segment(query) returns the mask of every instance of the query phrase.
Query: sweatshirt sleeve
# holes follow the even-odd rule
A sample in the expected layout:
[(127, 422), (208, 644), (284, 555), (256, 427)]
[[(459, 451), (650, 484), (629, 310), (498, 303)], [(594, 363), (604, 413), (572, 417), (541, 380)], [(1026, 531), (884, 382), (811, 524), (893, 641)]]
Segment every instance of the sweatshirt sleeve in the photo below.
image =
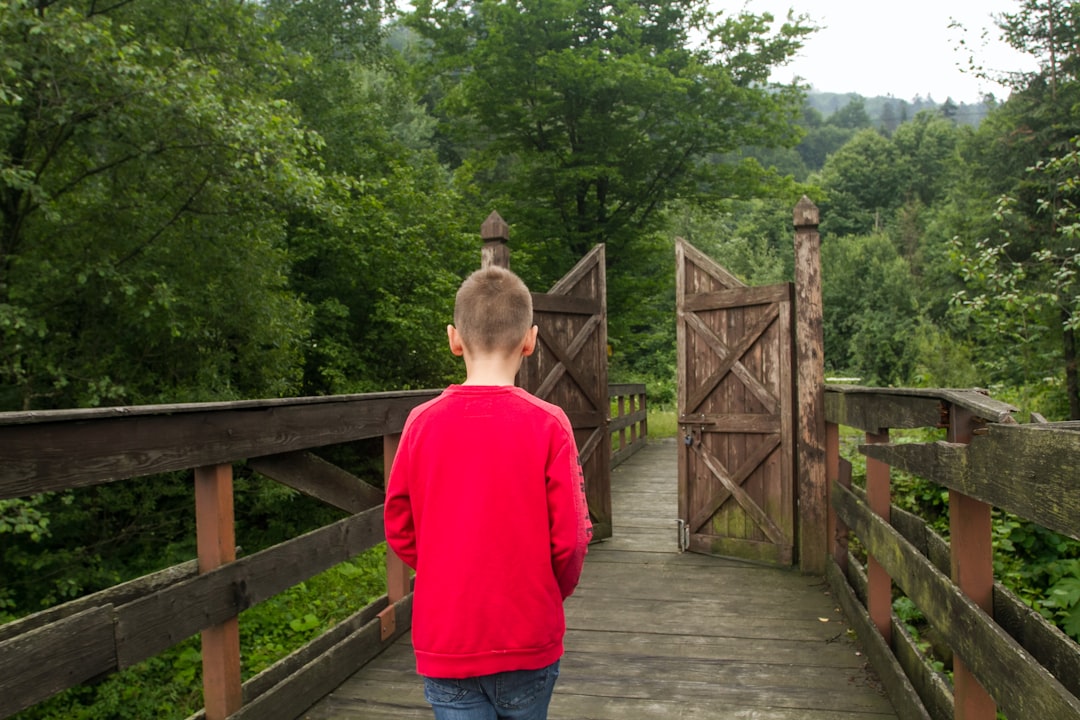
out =
[(389, 546), (403, 562), (415, 570), (417, 563), (416, 537), (413, 510), (409, 492), (409, 461), (404, 438), (395, 456), (387, 483), (387, 489), (384, 507), (384, 524), (386, 539)]
[(548, 470), (547, 491), (553, 569), (564, 600), (571, 595), (579, 580), (588, 544), (592, 536), (592, 527), (587, 506), (584, 479), (576, 445), (567, 420), (565, 424), (565, 437), (558, 448)]

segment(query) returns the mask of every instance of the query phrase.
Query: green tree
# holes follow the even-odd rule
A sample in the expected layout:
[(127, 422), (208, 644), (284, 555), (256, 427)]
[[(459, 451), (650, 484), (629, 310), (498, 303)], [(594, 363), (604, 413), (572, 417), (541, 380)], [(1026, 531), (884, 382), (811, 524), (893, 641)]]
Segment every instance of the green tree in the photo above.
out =
[[(513, 216), (527, 228), (545, 228), (536, 241), (548, 245), (559, 235), (575, 260), (595, 242), (625, 243), (644, 228), (668, 199), (703, 193), (733, 195), (745, 192), (736, 182), (754, 175), (753, 164), (733, 168), (715, 159), (746, 146), (771, 147), (796, 140), (789, 122), (800, 106), (799, 88), (769, 86), (769, 73), (797, 50), (808, 29), (794, 20), (771, 32), (771, 17), (742, 14), (726, 18), (713, 14), (698, 0), (660, 3), (632, 0), (612, 4), (585, 0), (453, 3), (444, 5), (425, 0), (418, 4), (410, 23), (433, 42), (438, 73), (460, 75), (460, 82), (443, 103), (443, 108), (475, 142), (470, 157), (474, 180), (493, 197), (509, 201)], [(696, 33), (704, 40), (695, 46)]]
[[(598, 2), (594, 0), (437, 2), (421, 0), (407, 22), (431, 43), (430, 84), (447, 89), (438, 107), (453, 134), (463, 161), (455, 176), (469, 186), (477, 207), (499, 210), (512, 224), (517, 268), (531, 284), (544, 287), (565, 272), (595, 243), (607, 243), (611, 336), (624, 352), (640, 353), (641, 298), (665, 296), (661, 274), (670, 268), (667, 243), (655, 239), (665, 204), (677, 198), (749, 197), (760, 191), (768, 176), (754, 159), (739, 155), (744, 148), (790, 145), (798, 141), (797, 129), (791, 122), (801, 108), (801, 89), (795, 85), (778, 87), (769, 82), (770, 72), (797, 52), (809, 28), (794, 17), (773, 28), (773, 17), (742, 13), (725, 17), (711, 11), (703, 0)], [(647, 328), (670, 323), (670, 306), (643, 320)], [(621, 318), (620, 308), (640, 316)]]
[(895, 145), (875, 130), (866, 129), (860, 131), (846, 144), (828, 158), (820, 175), (820, 184), (827, 197), (821, 204), (823, 233), (833, 235), (868, 234), (882, 229), (903, 201), (903, 174)]
[(314, 307), (314, 321), (305, 361), (303, 391), (307, 394), (345, 393), (440, 385), (459, 377), (460, 368), (445, 348), (445, 325), (451, 321), (453, 297), (462, 275), (479, 265), (479, 245), (474, 237), (482, 216), (465, 228), (458, 195), (451, 189), (449, 173), (438, 163), (430, 141), (435, 122), (411, 95), (402, 60), (386, 42), (387, 26), (377, 5), (346, 0), (274, 0), (267, 5), (277, 21), (276, 37), (301, 60), (285, 95), (300, 112), (306, 126), (317, 131), (323, 140), (327, 186), (319, 205), (290, 214), (288, 240), (294, 262), (290, 286)]
[(254, 5), (235, 3), (115, 3), (101, 9), (99, 3), (0, 1), (0, 39), (5, 55), (0, 82), (0, 408), (18, 409), (279, 395), (297, 388), (307, 310), (286, 288), (288, 260), (284, 252), (284, 209), (310, 203), (321, 183), (309, 164), (319, 142), (299, 127), (288, 105), (273, 98), (283, 58), (263, 34)]
[(915, 284), (908, 262), (899, 255), (890, 239), (884, 233), (825, 238), (822, 247), (822, 270), (824, 317), (825, 361), (827, 371), (855, 375), (866, 385), (902, 385), (909, 382), (917, 361), (916, 330), (921, 326)]
[[(1005, 332), (986, 338), (974, 324), (970, 331), (992, 349), (990, 356), (1012, 358), (987, 369), (998, 379), (1020, 385), (1063, 381), (1069, 416), (1080, 419), (1080, 387), (1072, 297), (1059, 295), (1068, 288), (1057, 274), (1067, 272), (1072, 242), (1067, 230), (1075, 180), (1069, 177), (1074, 148), (1069, 141), (1080, 132), (1074, 108), (1080, 105), (1080, 62), (1075, 41), (1080, 28), (1080, 3), (1051, 0), (1023, 0), (1015, 13), (1003, 13), (998, 23), (1006, 40), (1038, 61), (1035, 71), (1011, 74), (1014, 90), (1008, 101), (994, 110), (974, 137), (967, 154), (971, 159), (970, 174), (979, 178), (965, 185), (977, 189), (988, 222), (991, 216), (999, 221), (991, 228), (983, 224), (969, 232), (959, 233), (954, 255), (970, 292), (958, 298), (960, 308), (991, 311), (1001, 304), (1020, 303), (1012, 309), (1027, 320), (1022, 343)], [(1052, 304), (1044, 301), (1051, 296), (1058, 296)]]

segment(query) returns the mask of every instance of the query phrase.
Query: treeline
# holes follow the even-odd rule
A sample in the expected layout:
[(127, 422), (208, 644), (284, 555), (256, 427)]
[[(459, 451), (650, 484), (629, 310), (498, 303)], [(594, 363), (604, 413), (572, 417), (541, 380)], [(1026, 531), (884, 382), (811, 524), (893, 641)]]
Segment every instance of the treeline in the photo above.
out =
[[(459, 279), (479, 264), (479, 223), (494, 209), (511, 223), (512, 265), (535, 290), (544, 290), (596, 243), (607, 243), (612, 380), (645, 382), (658, 405), (674, 399), (674, 235), (683, 235), (752, 284), (792, 278), (791, 208), (806, 193), (822, 208), (827, 371), (871, 385), (990, 386), (997, 396), (1052, 418), (1080, 417), (1076, 375), (1078, 180), (1080, 2), (1021, 0), (1000, 21), (1004, 37), (1041, 61), (1037, 72), (1009, 77), (1014, 91), (974, 127), (949, 102), (927, 110), (895, 104), (892, 115), (857, 97), (824, 112), (797, 86), (770, 83), (771, 71), (794, 56), (811, 30), (809, 18), (713, 12), (705, 0), (416, 3), (406, 14), (379, 0), (164, 1), (0, 0), (0, 411), (328, 394), (440, 386), (463, 375), (444, 342)], [(0, 503), (0, 619), (19, 616), (193, 555), (185, 477)], [(239, 478), (239, 528), (247, 552), (325, 520), (323, 511), (255, 475)], [(347, 447), (340, 452), (363, 469), (366, 454)]]

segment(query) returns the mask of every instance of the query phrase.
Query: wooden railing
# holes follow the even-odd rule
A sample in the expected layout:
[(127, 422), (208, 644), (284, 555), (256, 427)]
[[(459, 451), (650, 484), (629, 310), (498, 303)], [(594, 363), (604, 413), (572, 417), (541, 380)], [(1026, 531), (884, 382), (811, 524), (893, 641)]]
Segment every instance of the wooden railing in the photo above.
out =
[[(407, 569), (393, 556), (388, 561), (388, 594), (241, 685), (237, 618), (240, 612), (382, 542), (382, 491), (307, 452), (315, 447), (381, 437), (388, 466), (409, 409), (437, 393), (415, 392), (225, 403), (0, 414), (0, 499), (89, 486), (176, 470), (193, 469), (198, 559), (0, 626), (0, 717), (6, 717), (70, 687), (150, 658), (201, 631), (206, 718), (293, 719), (409, 628), (411, 612)], [(232, 511), (232, 465), (245, 462), (260, 473), (352, 513), (347, 518), (249, 556), (236, 560)]]
[[(832, 556), (827, 571), (829, 582), (862, 640), (901, 718), (994, 720), (998, 708), (1011, 720), (1080, 719), (1080, 647), (993, 579), (991, 509), (996, 507), (1073, 538), (1080, 538), (1080, 429), (1076, 423), (1017, 425), (1011, 414), (1016, 410), (977, 391), (883, 389), (827, 385), (825, 397)], [(890, 467), (905, 471), (949, 489), (950, 539), (947, 543), (918, 518), (890, 505)], [(913, 602), (954, 653), (953, 681), (935, 670), (892, 610), (894, 584)], [(841, 425), (865, 431), (866, 490), (851, 487), (851, 465), (839, 456)], [(944, 428), (944, 441), (890, 443), (890, 429)], [(848, 553), (849, 531), (867, 555), (866, 568)]]
[[(0, 414), (0, 500), (68, 490), (180, 470), (192, 470), (199, 558), (0, 626), (0, 718), (7, 717), (62, 691), (150, 658), (201, 632), (205, 711), (196, 716), (293, 720), (409, 628), (411, 615), (408, 569), (389, 554), (386, 595), (241, 685), (238, 616), (242, 611), (382, 542), (382, 490), (308, 452), (318, 447), (382, 437), (385, 468), (389, 468), (408, 411), (437, 394), (438, 390), (314, 398)], [(232, 484), (234, 465), (241, 465), (350, 513), (346, 519), (238, 560), (235, 553)], [(619, 410), (611, 428), (623, 454), (639, 449), (645, 436), (645, 386), (612, 386)]]
[(612, 451), (611, 468), (615, 467), (623, 462), (643, 447), (647, 438), (646, 386), (642, 384), (610, 384), (609, 389), (609, 399), (615, 404), (615, 413), (610, 417), (609, 430), (612, 436)]

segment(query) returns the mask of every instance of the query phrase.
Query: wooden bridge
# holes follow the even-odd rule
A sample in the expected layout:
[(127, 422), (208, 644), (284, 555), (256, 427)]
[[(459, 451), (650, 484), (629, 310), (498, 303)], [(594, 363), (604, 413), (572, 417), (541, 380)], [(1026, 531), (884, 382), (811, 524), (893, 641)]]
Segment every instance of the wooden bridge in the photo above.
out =
[[(897, 717), (882, 687), (853, 640), (841, 610), (822, 579), (792, 570), (676, 552), (676, 444), (672, 439), (652, 443), (612, 473), (614, 537), (591, 547), (579, 589), (566, 603), (568, 629), (565, 654), (550, 713), (552, 718), (721, 720), (725, 718), (754, 718), (760, 720), (884, 720)], [(347, 680), (302, 716), (306, 720), (346, 718), (387, 719), (430, 718), (407, 636)]]
[[(646, 445), (645, 388), (607, 385), (605, 251), (599, 245), (548, 292), (532, 296), (542, 344), (519, 374), (520, 385), (566, 410), (580, 449), (595, 537), (580, 589), (568, 602), (567, 652), (552, 708), (554, 718), (760, 719), (873, 718), (995, 720), (1000, 709), (1011, 720), (1080, 720), (1080, 648), (997, 582), (993, 575), (991, 512), (1006, 512), (1080, 540), (1080, 426), (1075, 423), (1016, 424), (1013, 408), (972, 390), (862, 388), (824, 384), (816, 209), (806, 198), (795, 209), (797, 283), (750, 289), (685, 242), (677, 241), (678, 439)], [(0, 501), (186, 470), (193, 483), (198, 559), (0, 626), (0, 718), (7, 718), (64, 690), (136, 664), (201, 633), (205, 709), (190, 720), (428, 717), (408, 645), (411, 602), (409, 571), (390, 556), (386, 595), (241, 684), (239, 613), (382, 542), (382, 490), (313, 454), (323, 446), (380, 439), (388, 468), (407, 414), (436, 391), (330, 397), (0, 414)], [(242, 466), (348, 512), (347, 518), (246, 557), (236, 557), (232, 486), (234, 466)], [(894, 468), (949, 490), (949, 542), (891, 503), (890, 477)], [(904, 594), (953, 656), (947, 674), (893, 613), (893, 599)], [(508, 263), (507, 225), (494, 213), (482, 227), (484, 262)], [(938, 433), (932, 442), (890, 435), (911, 428)]]
[[(826, 577), (675, 551), (674, 465), (683, 442), (653, 442), (613, 473), (613, 534), (590, 553), (580, 592), (568, 601), (569, 631), (564, 671), (553, 706), (555, 718), (881, 718), (915, 718), (993, 718), (995, 704), (1012, 720), (1080, 719), (1080, 654), (1075, 643), (992, 581), (988, 522), (991, 505), (1080, 538), (1080, 433), (1074, 424), (1015, 425), (1009, 407), (975, 392), (829, 387), (825, 393), (832, 528)], [(241, 685), (237, 619), (240, 612), (380, 542), (382, 535), (379, 491), (306, 453), (310, 448), (380, 436), (389, 452), (409, 410), (432, 393), (417, 392), (217, 404), (0, 414), (0, 497), (19, 497), (193, 467), (201, 567), (187, 564), (0, 626), (0, 717), (7, 717), (62, 690), (154, 656), (195, 633), (203, 635), (205, 718), (425, 717), (407, 642), (410, 601), (407, 578), (397, 566), (389, 569), (389, 594)], [(337, 523), (241, 559), (231, 558), (231, 467), (243, 461), (274, 478), (354, 513)], [(940, 483), (953, 494), (953, 547), (889, 503), (889, 465)], [(955, 651), (954, 681), (937, 671), (891, 611), (893, 588), (907, 594)], [(839, 454), (841, 425), (866, 432), (866, 488), (850, 487), (851, 467)], [(890, 428), (945, 427), (942, 442), (887, 443)], [(605, 426), (624, 436), (645, 417), (640, 405)], [(853, 628), (864, 653), (858, 656), (847, 627)], [(848, 538), (857, 538), (862, 552), (848, 553)]]

